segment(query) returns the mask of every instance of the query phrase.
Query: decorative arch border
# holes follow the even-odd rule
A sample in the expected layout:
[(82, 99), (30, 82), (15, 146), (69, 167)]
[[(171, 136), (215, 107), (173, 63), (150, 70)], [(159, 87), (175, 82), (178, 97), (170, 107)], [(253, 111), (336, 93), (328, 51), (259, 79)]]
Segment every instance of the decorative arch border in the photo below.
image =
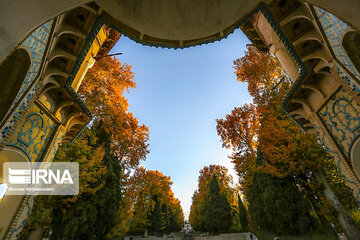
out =
[[(360, 145), (360, 136), (358, 136), (353, 142), (350, 149), (351, 149), (350, 151), (349, 158), (350, 156), (350, 161), (355, 173), (360, 180), (360, 171), (358, 172), (354, 166), (355, 166), (354, 163), (354, 152), (355, 148), (359, 143)], [(359, 162), (359, 166), (360, 168), (360, 164)]]
[(29, 164), (31, 163), (31, 161), (28, 155), (21, 150), (15, 147), (11, 146), (6, 146), (0, 151), (10, 151), (15, 152), (19, 154), (25, 159), (26, 159)]
[(350, 27), (347, 28), (341, 33), (340, 38), (340, 44), (343, 45), (343, 40), (345, 35), (350, 32), (357, 32), (355, 30)]

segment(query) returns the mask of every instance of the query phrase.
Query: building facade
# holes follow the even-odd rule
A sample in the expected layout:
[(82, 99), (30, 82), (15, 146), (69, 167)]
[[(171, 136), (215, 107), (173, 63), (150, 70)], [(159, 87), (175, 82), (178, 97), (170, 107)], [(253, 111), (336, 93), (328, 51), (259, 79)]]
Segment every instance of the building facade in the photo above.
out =
[(360, 133), (360, 98), (359, 85), (360, 81), (359, 66), (359, 33), (335, 15), (319, 7), (300, 1), (275, 1), (270, 4), (261, 6), (258, 12), (248, 18), (241, 28), (259, 49), (268, 51), (278, 59), (289, 78), (293, 81), (293, 85), (283, 102), (282, 107), (297, 124), (305, 131), (310, 131), (317, 135), (324, 144), (338, 167), (346, 182), (351, 189), (356, 199), (360, 201), (359, 137)]
[[(74, 139), (91, 118), (91, 114), (77, 93), (87, 70), (94, 64), (96, 57), (105, 56), (119, 37), (121, 33), (142, 44), (158, 47), (183, 48), (209, 43), (224, 38), (240, 27), (258, 49), (269, 52), (277, 57), (289, 77), (293, 82), (293, 86), (283, 103), (283, 108), (302, 129), (315, 133), (327, 148), (357, 200), (360, 201), (360, 60), (360, 20), (357, 16), (360, 9), (360, 3), (352, 0), (343, 0), (341, 5), (337, 0), (225, 0), (221, 1), (211, 0), (171, 0), (167, 1), (155, 0), (140, 1), (100, 0), (93, 1), (79, 0), (48, 1), (30, 0), (24, 1), (16, 0), (9, 2), (0, 0), (0, 157), (0, 185), (3, 181), (2, 162), (31, 162), (52, 161), (60, 144)], [(0, 203), (0, 239), (15, 239), (25, 222), (34, 200), (31, 196), (7, 196), (6, 191)]]
[[(2, 166), (3, 162), (43, 162), (52, 161), (60, 143), (72, 141), (91, 118), (91, 114), (77, 94), (80, 85), (87, 71), (95, 62), (94, 57), (106, 54), (121, 35), (104, 25), (99, 25), (96, 31), (92, 28), (97, 18), (96, 14), (85, 8), (81, 7), (48, 21), (32, 32), (3, 63), (0, 72), (1, 79), (6, 84), (2, 90), (1, 103), (2, 107), (1, 112), (2, 119), (0, 127), (0, 140), (1, 184), (3, 180)], [(0, 239), (16, 239), (16, 235), (20, 232), (31, 209), (34, 199), (30, 196), (7, 196), (5, 191), (0, 207)]]

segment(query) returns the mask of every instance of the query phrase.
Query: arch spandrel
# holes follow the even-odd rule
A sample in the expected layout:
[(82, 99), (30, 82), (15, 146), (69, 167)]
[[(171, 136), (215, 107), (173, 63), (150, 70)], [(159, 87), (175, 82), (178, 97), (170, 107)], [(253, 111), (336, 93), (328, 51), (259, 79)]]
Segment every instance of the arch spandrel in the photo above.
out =
[(115, 0), (98, 0), (96, 2), (109, 18), (114, 25), (123, 29), (126, 34), (130, 34), (140, 42), (146, 44), (162, 46), (183, 47), (200, 44), (205, 42), (222, 39), (232, 32), (247, 15), (258, 5), (260, 1), (219, 0), (185, 0), (181, 1), (175, 0), (169, 0), (165, 1), (159, 0), (137, 0), (133, 1)]

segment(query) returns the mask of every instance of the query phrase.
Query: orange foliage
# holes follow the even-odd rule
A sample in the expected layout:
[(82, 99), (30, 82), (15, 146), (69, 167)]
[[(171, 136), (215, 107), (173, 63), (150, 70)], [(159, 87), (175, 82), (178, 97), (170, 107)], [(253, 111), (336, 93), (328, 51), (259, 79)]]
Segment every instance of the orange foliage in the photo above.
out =
[[(233, 153), (230, 157), (234, 163), (242, 184), (244, 191), (252, 181), (252, 175), (259, 170), (277, 177), (285, 177), (292, 174), (299, 175), (320, 168), (324, 162), (319, 159), (324, 159), (325, 153), (323, 147), (319, 144), (314, 136), (303, 132), (286, 114), (281, 108), (282, 101), (289, 90), (291, 84), (285, 75), (277, 60), (266, 53), (259, 52), (255, 47), (249, 47), (244, 57), (234, 61), (234, 68), (237, 76), (237, 80), (248, 84), (248, 90), (254, 100), (254, 104), (246, 104), (241, 107), (237, 107), (223, 119), (217, 120), (217, 130), (224, 147), (232, 147)], [(262, 163), (256, 164), (257, 150), (261, 149), (262, 159)]]
[(134, 212), (133, 221), (132, 219), (131, 228), (136, 229), (143, 228), (145, 229), (150, 224), (148, 218), (150, 214), (155, 207), (155, 203), (152, 196), (157, 196), (160, 202), (167, 205), (170, 211), (175, 212), (176, 220), (180, 225), (183, 221), (183, 212), (180, 203), (179, 199), (175, 198), (174, 194), (171, 188), (172, 182), (170, 177), (164, 175), (160, 171), (147, 170), (143, 167), (141, 167), (136, 170), (132, 176), (129, 181), (129, 186), (127, 191), (132, 201), (131, 208)]
[(263, 116), (259, 136), (260, 148), (265, 160), (260, 168), (264, 172), (279, 177), (286, 177), (290, 175), (300, 175), (312, 170), (320, 169), (325, 162), (324, 161), (326, 154), (322, 146), (317, 141), (314, 135), (308, 133), (304, 133), (281, 109), (277, 109), (274, 107), (269, 106), (262, 108)]
[(193, 227), (198, 230), (203, 229), (204, 220), (203, 209), (209, 197), (209, 184), (213, 178), (213, 175), (215, 175), (219, 183), (220, 193), (224, 195), (227, 199), (229, 204), (233, 205), (236, 199), (237, 193), (233, 187), (233, 181), (232, 176), (228, 174), (228, 169), (223, 166), (218, 165), (214, 165), (204, 166), (199, 172), (200, 174), (198, 180), (198, 187), (195, 191), (192, 198), (192, 202), (190, 214), (189, 219)]
[(148, 151), (148, 146), (147, 142), (149, 138), (149, 129), (144, 125), (140, 125), (137, 119), (132, 113), (128, 112), (128, 102), (123, 94), (131, 88), (135, 88), (134, 74), (131, 70), (131, 66), (122, 63), (115, 58), (105, 57), (95, 63), (95, 65), (89, 70), (81, 87), (80, 92), (84, 101), (94, 116), (95, 120), (101, 122), (106, 131), (110, 136), (112, 153), (117, 156), (125, 167), (134, 167), (138, 165), (140, 160), (144, 160)]
[(256, 165), (256, 157), (258, 145), (258, 134), (260, 126), (259, 117), (255, 104), (246, 104), (241, 107), (234, 108), (231, 113), (226, 115), (225, 119), (217, 119), (217, 132), (221, 139), (223, 147), (232, 148), (233, 153), (230, 157), (235, 165), (235, 168), (241, 181), (243, 182), (242, 187), (244, 191), (247, 187), (246, 183), (250, 181), (250, 182), (255, 171)]
[(269, 54), (258, 51), (255, 47), (250, 46), (245, 54), (245, 56), (241, 58), (234, 61), (234, 68), (236, 76), (238, 81), (242, 82), (246, 82), (248, 85), (248, 91), (253, 98), (255, 103), (258, 103), (259, 100), (269, 93), (276, 83), (280, 80), (283, 75), (282, 70), (277, 60), (269, 55)]

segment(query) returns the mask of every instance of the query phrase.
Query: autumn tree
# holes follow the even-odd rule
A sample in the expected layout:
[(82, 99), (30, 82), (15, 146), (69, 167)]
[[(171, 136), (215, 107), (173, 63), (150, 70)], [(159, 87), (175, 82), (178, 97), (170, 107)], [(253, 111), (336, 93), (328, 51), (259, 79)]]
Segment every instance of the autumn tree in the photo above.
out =
[(140, 125), (137, 119), (128, 109), (129, 104), (123, 93), (136, 86), (134, 79), (134, 74), (131, 70), (131, 66), (121, 63), (117, 58), (105, 57), (97, 61), (93, 67), (88, 71), (83, 82), (80, 89), (80, 93), (83, 100), (94, 116), (94, 121), (101, 122), (102, 126), (109, 135), (111, 144), (111, 153), (115, 155), (126, 169), (136, 167), (141, 160), (145, 160), (148, 150), (148, 128), (144, 125)]
[[(98, 168), (94, 171), (99, 171), (99, 177), (94, 178), (98, 181), (94, 184), (90, 178), (85, 179), (85, 183), (79, 183), (84, 186), (88, 185), (92, 186), (97, 192), (81, 193), (76, 201), (69, 204), (61, 204), (67, 197), (59, 197), (58, 203), (53, 207), (52, 216), (51, 228), (58, 238), (63, 239), (105, 239), (108, 232), (112, 229), (116, 222), (116, 212), (120, 206), (120, 202), (122, 197), (120, 181), (122, 172), (121, 167), (115, 156), (110, 151), (110, 140), (108, 135), (102, 127), (94, 125), (89, 131), (95, 131), (96, 141), (87, 144), (95, 148), (104, 148), (104, 155), (101, 160), (105, 172), (101, 175), (101, 168)], [(69, 146), (64, 149), (60, 151), (56, 157), (55, 161), (62, 161), (72, 155), (69, 151)], [(82, 169), (81, 173), (89, 171), (88, 165), (92, 163), (87, 162), (84, 164), (80, 163), (79, 165)], [(88, 135), (86, 135), (81, 138), (86, 139)], [(80, 150), (75, 149), (75, 152)]]
[(231, 148), (233, 152), (229, 157), (235, 165), (235, 168), (241, 181), (242, 190), (246, 191), (247, 187), (247, 183), (251, 182), (253, 175), (256, 170), (256, 157), (258, 145), (258, 134), (260, 126), (259, 116), (255, 104), (246, 104), (242, 106), (234, 108), (231, 113), (226, 115), (224, 119), (217, 119), (217, 132), (221, 139), (222, 146), (226, 148)]
[(32, 230), (38, 229), (39, 230), (51, 229), (53, 233), (53, 237), (60, 239), (106, 239), (106, 235), (116, 223), (116, 212), (120, 205), (120, 201), (122, 197), (120, 182), (121, 176), (121, 168), (115, 157), (110, 153), (110, 141), (107, 134), (104, 129), (95, 124), (91, 129), (86, 129), (80, 137), (74, 142), (60, 147), (53, 161), (56, 162), (79, 162), (79, 194), (72, 196), (38, 196), (33, 210), (20, 239), (27, 239)]
[[(230, 207), (230, 212), (232, 212), (234, 206), (235, 193), (233, 187), (232, 177), (228, 173), (228, 171), (225, 167), (217, 165), (206, 166), (199, 171), (200, 175), (198, 179), (198, 189), (196, 189), (193, 195), (191, 209), (189, 219), (193, 228), (196, 230), (205, 231), (209, 231), (213, 232), (218, 229), (209, 229), (209, 222), (208, 209), (210, 198), (210, 184), (215, 175), (219, 190), (219, 194), (225, 198), (227, 202)], [(232, 216), (231, 221), (232, 223)]]
[[(87, 74), (80, 89), (80, 96), (94, 116), (89, 129), (84, 131), (75, 142), (61, 147), (55, 157), (55, 161), (77, 161), (80, 166), (80, 195), (70, 197), (39, 197), (36, 202), (35, 208), (30, 219), (39, 219), (39, 221), (29, 221), (25, 229), (33, 229), (40, 225), (53, 229), (53, 234), (62, 239), (100, 239), (122, 237), (128, 229), (128, 222), (131, 215), (129, 211), (132, 201), (126, 190), (129, 184), (129, 175), (132, 169), (137, 168), (140, 161), (145, 160), (148, 149), (148, 128), (144, 125), (140, 125), (134, 115), (128, 111), (128, 102), (124, 95), (125, 91), (135, 87), (134, 76), (130, 66), (123, 64), (115, 58), (105, 57), (97, 61)], [(44, 214), (49, 217), (39, 217), (39, 214)]]
[(252, 96), (254, 100), (254, 104), (261, 104), (266, 103), (267, 97), (281, 82), (285, 80), (283, 71), (278, 61), (273, 57), (269, 54), (258, 51), (255, 47), (249, 46), (246, 53), (244, 57), (235, 60), (233, 68), (235, 73), (237, 77), (237, 81), (247, 83), (248, 87), (248, 93)]
[(132, 211), (132, 216), (129, 222), (130, 229), (130, 233), (137, 234), (141, 234), (147, 231), (154, 233), (160, 233), (176, 231), (180, 230), (182, 226), (184, 217), (180, 202), (174, 195), (171, 189), (172, 182), (170, 177), (165, 176), (159, 171), (146, 170), (146, 169), (140, 166), (134, 173), (130, 180), (129, 192), (132, 196), (133, 203), (131, 207)]
[[(244, 176), (251, 176), (264, 174), (281, 179), (289, 179), (297, 188), (299, 194), (306, 193), (307, 198), (319, 212), (329, 207), (324, 196), (332, 201), (334, 198), (324, 182), (324, 171), (325, 162), (329, 158), (324, 148), (313, 135), (304, 132), (281, 110), (281, 103), (290, 88), (291, 84), (287, 79), (278, 62), (267, 53), (261, 52), (250, 46), (244, 57), (234, 61), (234, 67), (237, 80), (248, 84), (248, 90), (254, 101), (253, 112), (257, 112), (258, 125), (253, 134), (249, 134), (244, 126), (244, 122), (249, 121), (247, 116), (236, 113), (236, 108), (222, 120), (218, 120), (218, 133), (225, 147), (231, 146), (234, 151), (232, 156), (244, 154), (251, 149), (248, 143), (254, 141), (257, 156), (261, 155), (261, 160), (257, 159), (255, 167), (241, 167), (249, 162), (254, 163), (253, 156), (239, 162), (234, 161), (238, 170), (244, 192), (247, 198), (249, 186), (253, 184), (253, 178)], [(328, 190), (322, 192), (320, 185), (325, 186)], [(319, 205), (319, 198), (324, 200)], [(238, 146), (246, 146), (245, 150)], [(335, 203), (334, 207), (339, 206)], [(240, 129), (239, 133), (235, 132)]]

